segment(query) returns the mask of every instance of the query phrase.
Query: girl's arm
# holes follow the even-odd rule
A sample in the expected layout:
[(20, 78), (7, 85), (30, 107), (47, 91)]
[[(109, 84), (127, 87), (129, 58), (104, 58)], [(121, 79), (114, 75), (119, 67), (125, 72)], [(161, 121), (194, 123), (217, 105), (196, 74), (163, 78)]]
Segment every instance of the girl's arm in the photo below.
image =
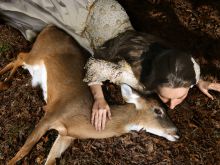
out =
[(104, 60), (97, 59), (93, 58), (89, 58), (85, 66), (86, 72), (86, 73), (85, 77), (83, 81), (88, 83), (89, 87), (91, 85), (98, 84), (102, 84), (102, 82), (108, 80), (113, 83), (117, 85), (124, 83), (139, 91), (143, 91), (144, 89), (144, 87), (135, 76), (131, 67), (125, 60), (120, 60), (119, 62), (115, 63)]
[(110, 109), (106, 101), (105, 100), (101, 86), (103, 81), (110, 80), (110, 82), (114, 83), (118, 85), (125, 83), (138, 90), (143, 90), (143, 87), (135, 77), (131, 68), (125, 61), (119, 61), (118, 63), (114, 63), (103, 60), (98, 59), (90, 58), (85, 65), (86, 73), (85, 77), (83, 81), (88, 83), (88, 85), (89, 85), (94, 98), (94, 102), (92, 110), (92, 116), (91, 121), (94, 126), (95, 126), (96, 130), (102, 130), (105, 128), (106, 118), (110, 118), (111, 116)]

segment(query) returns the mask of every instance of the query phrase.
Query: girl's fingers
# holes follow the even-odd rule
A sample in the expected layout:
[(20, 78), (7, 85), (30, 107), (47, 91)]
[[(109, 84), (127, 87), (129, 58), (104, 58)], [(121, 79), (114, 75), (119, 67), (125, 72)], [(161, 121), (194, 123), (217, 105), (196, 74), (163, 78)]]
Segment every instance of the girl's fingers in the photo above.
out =
[(94, 124), (95, 120), (96, 114), (98, 110), (96, 104), (94, 104), (92, 109), (92, 113), (91, 122), (93, 126), (95, 123)]
[(99, 117), (99, 113), (96, 112), (95, 115), (95, 123), (94, 121), (95, 125), (95, 129), (98, 130)]
[(94, 124), (94, 122), (95, 114), (96, 113), (92, 112), (91, 123), (93, 126)]
[(94, 110), (92, 112), (92, 116), (91, 121), (92, 125), (94, 125), (95, 117), (96, 114)]
[(95, 105), (92, 110), (91, 121), (92, 125), (94, 125), (96, 130), (99, 131), (104, 130), (106, 125), (106, 121), (107, 115), (110, 120), (111, 118), (111, 114), (110, 109), (107, 105), (105, 108), (101, 108), (97, 109)]
[(208, 90), (203, 90), (202, 92), (211, 99), (213, 100), (214, 99), (212, 95), (210, 94), (209, 94)]
[(105, 110), (102, 114), (102, 124), (101, 122), (102, 130), (106, 129), (105, 128), (106, 120), (106, 112)]
[(105, 128), (106, 118), (106, 110), (104, 109), (100, 109), (96, 111), (95, 118), (95, 127), (97, 131), (100, 131)]
[(110, 120), (111, 120), (111, 113), (110, 108), (107, 112), (107, 115)]
[(100, 131), (101, 130), (102, 122), (102, 116), (104, 115), (102, 115), (104, 111), (104, 109), (99, 109), (98, 112), (98, 119), (97, 130)]

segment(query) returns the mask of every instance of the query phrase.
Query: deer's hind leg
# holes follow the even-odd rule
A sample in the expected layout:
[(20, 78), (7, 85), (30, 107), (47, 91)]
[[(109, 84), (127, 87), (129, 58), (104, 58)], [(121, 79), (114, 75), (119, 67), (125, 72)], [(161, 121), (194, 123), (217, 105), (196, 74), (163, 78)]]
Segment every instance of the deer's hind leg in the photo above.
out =
[(36, 144), (45, 133), (48, 129), (49, 131), (49, 124), (48, 120), (50, 120), (47, 118), (42, 118), (41, 120), (35, 128), (27, 139), (25, 143), (20, 149), (14, 157), (9, 161), (7, 165), (12, 165), (16, 164), (17, 160), (18, 161), (27, 155), (35, 144)]
[(74, 139), (73, 137), (58, 135), (58, 136), (53, 145), (47, 158), (45, 165), (52, 165), (56, 164), (56, 158), (60, 158), (61, 154), (69, 147), (71, 143)]
[(28, 54), (29, 53), (19, 53), (19, 54), (16, 60), (15, 60), (11, 62), (3, 68), (0, 71), (0, 76), (4, 74), (8, 71), (10, 70), (10, 73), (8, 77), (2, 82), (0, 82), (0, 91), (8, 89), (10, 87), (9, 83), (12, 79), (18, 67), (22, 66), (24, 64), (24, 60)]

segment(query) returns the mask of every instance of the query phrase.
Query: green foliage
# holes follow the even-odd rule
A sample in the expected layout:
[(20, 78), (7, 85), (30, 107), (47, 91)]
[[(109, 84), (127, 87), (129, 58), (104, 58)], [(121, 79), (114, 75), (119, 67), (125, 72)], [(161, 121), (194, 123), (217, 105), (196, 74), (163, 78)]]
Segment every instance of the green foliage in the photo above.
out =
[(13, 49), (11, 45), (7, 43), (0, 43), (0, 54), (3, 53), (7, 52)]

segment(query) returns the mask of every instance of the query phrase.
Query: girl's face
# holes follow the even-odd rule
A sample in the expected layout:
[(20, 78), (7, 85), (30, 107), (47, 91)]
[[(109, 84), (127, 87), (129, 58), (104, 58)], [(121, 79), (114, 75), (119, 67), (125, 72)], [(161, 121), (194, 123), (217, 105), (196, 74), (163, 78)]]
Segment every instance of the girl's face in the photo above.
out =
[(180, 87), (176, 88), (168, 87), (159, 87), (157, 91), (158, 96), (159, 96), (162, 101), (163, 102), (171, 109), (173, 109), (185, 99), (187, 95), (190, 88)]

